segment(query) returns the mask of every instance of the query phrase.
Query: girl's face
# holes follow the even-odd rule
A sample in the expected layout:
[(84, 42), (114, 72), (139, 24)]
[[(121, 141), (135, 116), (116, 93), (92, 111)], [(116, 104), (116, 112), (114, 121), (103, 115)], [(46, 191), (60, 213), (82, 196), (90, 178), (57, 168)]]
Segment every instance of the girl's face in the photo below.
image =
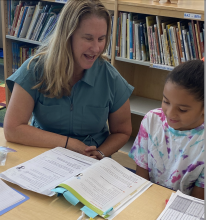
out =
[(190, 94), (187, 90), (170, 81), (168, 81), (165, 85), (164, 87), (162, 104), (162, 108), (167, 120), (169, 126), (177, 130), (190, 130), (199, 126), (204, 122), (204, 110), (203, 103), (200, 101), (196, 100), (194, 95)]
[(74, 59), (74, 74), (80, 74), (82, 73), (84, 69), (88, 69), (91, 68), (96, 59), (97, 59), (104, 49), (106, 41), (107, 29), (107, 24), (105, 19), (94, 16), (90, 17), (82, 20), (79, 26), (75, 31), (72, 37), (72, 48)]

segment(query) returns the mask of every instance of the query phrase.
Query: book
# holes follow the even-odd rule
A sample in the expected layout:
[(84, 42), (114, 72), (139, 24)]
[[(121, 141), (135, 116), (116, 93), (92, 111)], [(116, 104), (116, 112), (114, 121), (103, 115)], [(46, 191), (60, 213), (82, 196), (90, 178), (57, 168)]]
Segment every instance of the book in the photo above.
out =
[(177, 22), (178, 30), (177, 35), (178, 33), (178, 38), (180, 42), (179, 45), (180, 43), (179, 50), (180, 50), (181, 62), (185, 62), (185, 52), (183, 40), (182, 36), (181, 23), (179, 22)]
[(166, 57), (166, 61), (169, 66), (172, 66), (171, 59), (170, 55), (168, 42), (167, 37), (167, 33), (166, 29), (163, 29), (163, 35), (165, 47)]
[(23, 24), (21, 32), (19, 37), (21, 38), (25, 38), (29, 27), (31, 22), (32, 17), (35, 9), (35, 6), (28, 6), (28, 10)]
[(157, 26), (158, 25), (154, 24), (154, 28), (155, 38), (156, 47), (157, 51), (158, 63), (161, 64), (162, 63), (161, 60), (162, 60), (161, 55), (160, 49), (159, 38), (158, 33)]
[(122, 54), (121, 52), (121, 57), (126, 58), (127, 56), (126, 50), (127, 46), (126, 42), (127, 42), (126, 36), (127, 28), (127, 13), (123, 13), (122, 18), (122, 35), (121, 48)]
[(191, 22), (188, 22), (189, 34), (191, 43), (192, 55), (195, 60), (196, 58), (195, 47), (193, 34), (192, 30), (192, 26)]
[(201, 50), (199, 39), (198, 32), (197, 24), (195, 24), (195, 30), (197, 42), (198, 53), (199, 55), (199, 59), (202, 59)]
[(151, 32), (148, 30), (150, 26), (154, 25), (156, 21), (156, 17), (154, 16), (147, 16), (146, 19), (146, 23), (148, 38), (149, 50), (150, 58), (150, 62), (153, 63), (153, 54), (151, 46), (152, 46), (151, 36)]
[(36, 6), (34, 11), (30, 25), (26, 36), (26, 39), (30, 39), (30, 38), (32, 34), (32, 32), (34, 28), (38, 18), (38, 16), (41, 10), (43, 9), (42, 2), (39, 2)]
[(199, 40), (200, 50), (201, 58), (204, 57), (204, 48), (203, 41), (201, 41), (200, 32), (201, 34), (200, 27), (200, 23), (197, 19), (196, 23), (197, 25), (197, 30), (198, 36), (197, 36)]
[(141, 60), (141, 56), (140, 41), (140, 24), (139, 23), (135, 23), (135, 43), (136, 49), (135, 47), (136, 51), (136, 60)]
[(144, 23), (140, 22), (140, 43), (141, 55), (142, 61), (146, 61), (146, 55), (145, 40), (143, 28), (143, 24)]
[(9, 169), (1, 173), (0, 176), (3, 179), (18, 185), (21, 187), (44, 195), (51, 196), (55, 195), (55, 192), (59, 193), (62, 192), (72, 204), (76, 204), (80, 201), (89, 210), (105, 218), (113, 214), (128, 201), (141, 192), (143, 192), (153, 184), (151, 182), (139, 176), (125, 168), (114, 160), (110, 158), (106, 157), (99, 161), (90, 157), (77, 153), (61, 147), (56, 147), (56, 148), (49, 150), (30, 160)]
[(195, 25), (194, 20), (191, 20), (192, 30), (194, 40), (195, 52), (196, 59), (199, 59), (199, 55), (198, 51), (197, 40), (196, 36)]
[(19, 37), (21, 32), (22, 28), (25, 18), (26, 14), (27, 14), (28, 6), (25, 6), (24, 9), (22, 17), (19, 28), (17, 33), (17, 37)]
[(21, 20), (23, 16), (24, 9), (24, 5), (22, 8), (21, 6), (21, 9), (18, 19), (14, 34), (15, 37), (17, 37), (17, 34), (20, 26)]
[(189, 47), (190, 59), (193, 60), (193, 56), (191, 42), (189, 32), (188, 30), (187, 32), (188, 46)]
[(185, 29), (183, 29), (182, 32), (184, 44), (186, 56), (186, 60), (189, 61), (190, 59), (189, 48), (188, 45), (189, 47), (188, 43), (187, 34), (187, 30)]

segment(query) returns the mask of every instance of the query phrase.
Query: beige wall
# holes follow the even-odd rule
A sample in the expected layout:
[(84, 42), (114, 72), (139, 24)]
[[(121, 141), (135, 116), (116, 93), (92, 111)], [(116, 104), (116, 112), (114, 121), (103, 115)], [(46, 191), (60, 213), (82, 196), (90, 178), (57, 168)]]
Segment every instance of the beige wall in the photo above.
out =
[(1, 14), (2, 16), (1, 11), (1, 2), (0, 5), (0, 48), (3, 48), (2, 35), (2, 21)]

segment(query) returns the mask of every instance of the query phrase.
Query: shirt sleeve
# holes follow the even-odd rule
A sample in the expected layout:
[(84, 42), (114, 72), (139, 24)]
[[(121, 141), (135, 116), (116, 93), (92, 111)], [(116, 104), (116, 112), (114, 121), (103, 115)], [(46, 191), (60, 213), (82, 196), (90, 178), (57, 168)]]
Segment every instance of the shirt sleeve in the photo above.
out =
[(32, 89), (32, 87), (36, 85), (38, 83), (37, 80), (35, 73), (34, 68), (36, 62), (35, 61), (31, 62), (29, 69), (28, 71), (27, 67), (29, 63), (32, 58), (30, 58), (24, 62), (18, 70), (9, 77), (7, 78), (6, 82), (9, 89), (12, 93), (15, 82), (16, 83), (19, 84), (23, 89), (29, 93), (34, 100), (35, 102), (38, 96), (38, 90), (36, 89)]
[(112, 113), (118, 110), (127, 100), (131, 95), (134, 89), (134, 87), (129, 84), (128, 83), (120, 74), (114, 67), (110, 66), (108, 67), (110, 74), (111, 72), (112, 79), (110, 82), (111, 84), (111, 81), (115, 83), (114, 84), (112, 87), (112, 92), (113, 98), (112, 105), (110, 109), (110, 113)]
[(130, 157), (134, 160), (137, 165), (143, 168), (148, 170), (148, 140), (149, 136), (148, 131), (148, 116), (146, 115), (143, 119), (141, 123), (139, 131), (137, 136), (129, 153), (129, 157)]
[(195, 183), (195, 186), (199, 187), (204, 188), (204, 167), (203, 169)]

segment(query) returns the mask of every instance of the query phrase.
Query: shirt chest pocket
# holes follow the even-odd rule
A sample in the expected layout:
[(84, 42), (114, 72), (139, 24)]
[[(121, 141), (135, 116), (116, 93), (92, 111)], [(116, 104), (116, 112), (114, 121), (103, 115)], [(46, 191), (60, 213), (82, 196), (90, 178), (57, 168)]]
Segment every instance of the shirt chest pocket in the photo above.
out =
[(83, 109), (82, 130), (82, 135), (95, 134), (101, 131), (104, 127), (108, 118), (109, 110), (109, 106), (107, 107), (100, 107), (88, 106), (84, 106)]

